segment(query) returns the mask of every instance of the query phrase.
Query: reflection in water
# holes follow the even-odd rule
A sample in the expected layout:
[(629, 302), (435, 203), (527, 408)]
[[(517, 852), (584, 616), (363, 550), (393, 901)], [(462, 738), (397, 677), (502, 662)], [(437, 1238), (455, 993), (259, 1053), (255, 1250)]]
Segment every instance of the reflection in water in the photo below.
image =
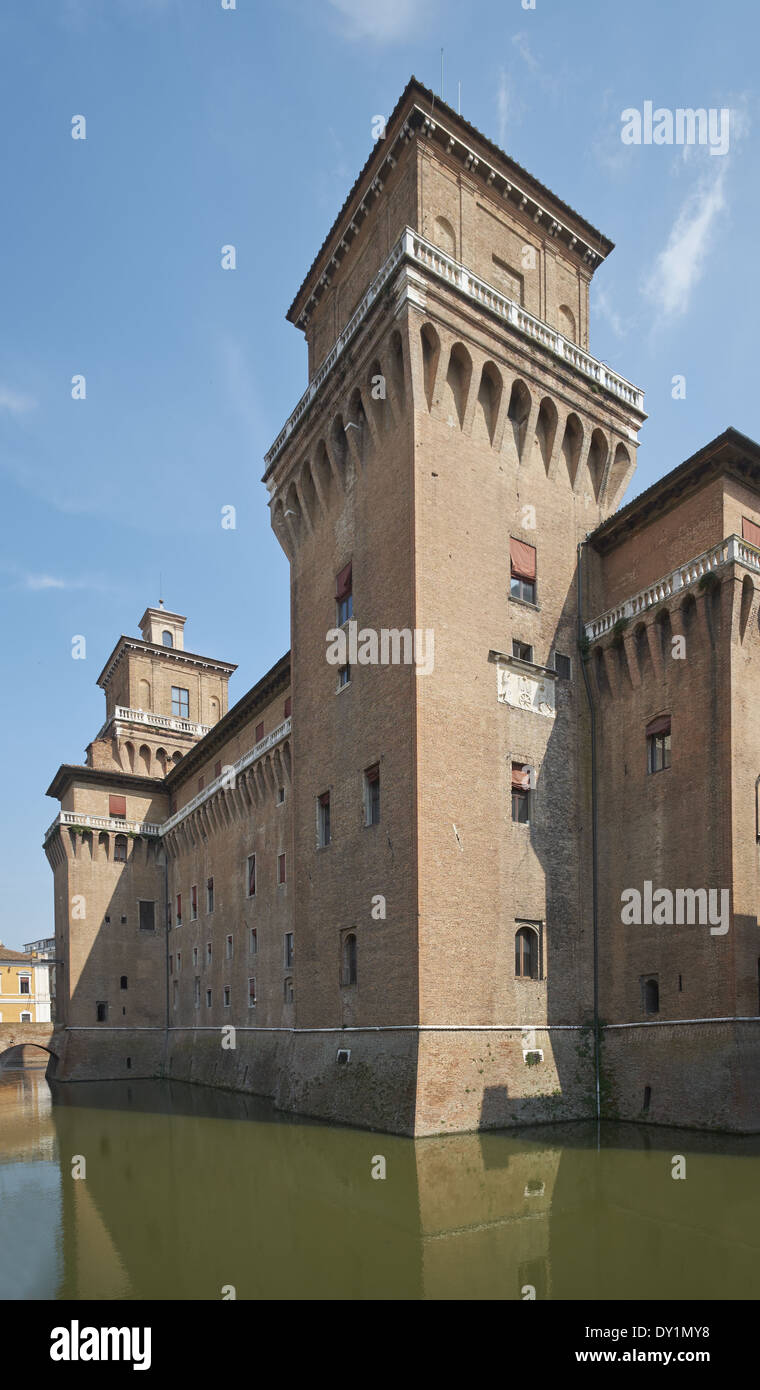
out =
[[(759, 1295), (760, 1214), (755, 1195), (760, 1177), (760, 1140), (631, 1126), (561, 1125), (512, 1134), (491, 1132), (414, 1141), (278, 1115), (268, 1101), (177, 1083), (145, 1081), (49, 1085), (38, 1070), (0, 1073), (0, 1298), (220, 1299), (224, 1285), (234, 1285), (238, 1299), (287, 1298), (520, 1299), (531, 1285), (538, 1299), (756, 1299)], [(86, 1179), (72, 1179), (72, 1161), (78, 1154), (86, 1160)], [(672, 1158), (685, 1155), (686, 1180), (674, 1180)], [(378, 1155), (386, 1160), (386, 1179), (372, 1178)]]

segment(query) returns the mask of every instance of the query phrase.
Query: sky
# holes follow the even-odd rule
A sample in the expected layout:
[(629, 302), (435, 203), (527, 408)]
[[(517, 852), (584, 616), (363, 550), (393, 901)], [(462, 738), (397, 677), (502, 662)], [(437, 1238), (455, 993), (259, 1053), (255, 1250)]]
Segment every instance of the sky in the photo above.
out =
[[(760, 193), (756, 72), (760, 19), (755, 0), (613, 3), (588, 0), (278, 0), (115, 0), (27, 0), (0, 10), (0, 133), (2, 181), (0, 224), (0, 435), (4, 718), (0, 940), (13, 947), (53, 932), (53, 878), (40, 844), (58, 806), (44, 792), (61, 762), (78, 763), (104, 720), (104, 695), (94, 682), (120, 634), (138, 635), (138, 618), (162, 593), (166, 606), (187, 616), (186, 647), (239, 665), (229, 693), (234, 703), (289, 647), (288, 564), (270, 528), (262, 458), (306, 387), (306, 343), (284, 314), (372, 147), (373, 120), (390, 113), (411, 74), (439, 93), (444, 49), (443, 97), (478, 128), (617, 244), (592, 281), (591, 352), (645, 391), (646, 420), (630, 499), (730, 425), (760, 439), (756, 354), (756, 263)], [(720, 155), (698, 145), (624, 144), (622, 112), (653, 106), (729, 109), (729, 149)], [(222, 246), (235, 246), (236, 269), (222, 270)], [(228, 506), (236, 507), (234, 530), (220, 524)], [(85, 377), (85, 398), (71, 396), (78, 376)]]

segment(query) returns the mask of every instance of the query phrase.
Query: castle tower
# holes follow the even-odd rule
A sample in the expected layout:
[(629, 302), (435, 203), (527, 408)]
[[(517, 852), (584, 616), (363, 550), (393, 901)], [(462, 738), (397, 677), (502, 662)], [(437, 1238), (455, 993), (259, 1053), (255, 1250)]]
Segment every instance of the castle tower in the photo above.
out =
[[(266, 456), (273, 529), (291, 562), (295, 788), (296, 1030), (287, 1101), (296, 1107), (414, 1133), (588, 1114), (589, 1075), (578, 1040), (593, 1006), (590, 882), (589, 733), (577, 655), (577, 546), (614, 510), (630, 478), (643, 411), (642, 393), (589, 354), (589, 280), (613, 244), (413, 79), (405, 90), (287, 315), (307, 335), (309, 388)], [(346, 1029), (338, 1056), (334, 1037), (308, 1030)]]
[[(142, 639), (121, 636), (97, 680), (106, 695), (106, 722), (88, 748), (85, 765), (62, 764), (46, 793), (60, 801), (61, 809), (45, 835), (45, 852), (54, 873), (56, 954), (62, 960), (57, 979), (58, 1022), (76, 1030), (102, 1030), (97, 1074), (124, 1076), (126, 1061), (117, 1029), (163, 1029), (166, 1021), (166, 862), (159, 832), (171, 809), (163, 779), (227, 711), (227, 683), (236, 666), (183, 650), (184, 617), (158, 609), (147, 609), (141, 623)], [(77, 1048), (81, 1046), (83, 1074), (92, 1075), (93, 1039), (79, 1032), (67, 1036), (66, 1073), (69, 1080), (77, 1078)], [(150, 1052), (151, 1034), (132, 1034), (129, 1061), (132, 1072), (151, 1075), (157, 1058)]]

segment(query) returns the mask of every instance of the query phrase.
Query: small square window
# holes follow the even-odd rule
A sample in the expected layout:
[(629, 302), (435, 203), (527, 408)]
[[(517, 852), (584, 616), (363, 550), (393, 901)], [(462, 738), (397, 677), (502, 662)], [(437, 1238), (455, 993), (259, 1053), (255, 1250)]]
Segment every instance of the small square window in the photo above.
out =
[(532, 663), (533, 659), (533, 649), (531, 645), (513, 638), (512, 645), (512, 656), (524, 661)]
[(554, 652), (554, 668), (557, 675), (558, 679), (569, 681), (572, 675), (571, 657), (556, 651)]

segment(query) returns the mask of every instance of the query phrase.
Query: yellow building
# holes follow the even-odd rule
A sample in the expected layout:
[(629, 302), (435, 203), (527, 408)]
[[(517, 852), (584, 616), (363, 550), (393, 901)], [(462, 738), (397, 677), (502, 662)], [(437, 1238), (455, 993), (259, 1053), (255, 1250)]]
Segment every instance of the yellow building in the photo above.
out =
[(40, 960), (29, 956), (20, 951), (7, 948), (0, 944), (0, 1022), (39, 1022), (50, 1021), (51, 1016), (49, 978), (49, 966)]

